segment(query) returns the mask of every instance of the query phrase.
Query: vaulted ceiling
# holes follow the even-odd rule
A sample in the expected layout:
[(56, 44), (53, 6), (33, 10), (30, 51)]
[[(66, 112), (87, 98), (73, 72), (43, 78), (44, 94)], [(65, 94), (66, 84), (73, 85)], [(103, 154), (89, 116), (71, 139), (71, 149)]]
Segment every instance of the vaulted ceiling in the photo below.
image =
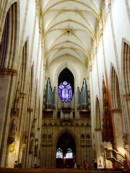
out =
[(95, 38), (96, 27), (100, 18), (101, 13), (101, 8), (102, 0), (42, 0), (42, 11), (43, 21), (44, 39), (45, 57), (48, 65), (55, 60), (60, 57), (64, 57), (64, 55), (72, 57), (79, 60), (80, 61), (84, 64), (87, 64), (90, 58), (93, 42)]

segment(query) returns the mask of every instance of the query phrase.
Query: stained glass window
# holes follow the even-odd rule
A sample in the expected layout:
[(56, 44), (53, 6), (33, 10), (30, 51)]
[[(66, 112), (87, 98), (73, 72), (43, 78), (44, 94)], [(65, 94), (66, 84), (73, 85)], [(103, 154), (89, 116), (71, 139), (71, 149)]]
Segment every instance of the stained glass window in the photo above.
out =
[(71, 149), (69, 148), (67, 149), (66, 158), (70, 158), (68, 159), (73, 158), (73, 153)]
[(72, 88), (70, 84), (66, 81), (65, 81), (61, 83), (60, 84), (58, 88), (58, 93), (62, 102), (70, 102), (72, 99)]
[(56, 154), (56, 158), (63, 158), (63, 153), (61, 148), (58, 148)]

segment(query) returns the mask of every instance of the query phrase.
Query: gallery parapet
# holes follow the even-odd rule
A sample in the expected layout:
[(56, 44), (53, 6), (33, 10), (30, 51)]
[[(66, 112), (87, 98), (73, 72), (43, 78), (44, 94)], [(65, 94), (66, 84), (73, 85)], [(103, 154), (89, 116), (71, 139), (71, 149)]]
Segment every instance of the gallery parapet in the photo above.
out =
[(65, 111), (62, 111), (61, 109), (60, 116), (60, 120), (63, 121), (72, 121), (73, 119), (73, 111), (67, 111), (69, 112)]

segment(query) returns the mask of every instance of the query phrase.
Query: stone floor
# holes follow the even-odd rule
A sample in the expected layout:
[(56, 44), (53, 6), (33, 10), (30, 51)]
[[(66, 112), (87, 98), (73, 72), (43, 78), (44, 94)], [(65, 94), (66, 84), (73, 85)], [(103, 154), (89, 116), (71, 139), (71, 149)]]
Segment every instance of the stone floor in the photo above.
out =
[(100, 169), (96, 170), (92, 170), (76, 169), (66, 169), (68, 168), (64, 169), (54, 169), (56, 168), (52, 169), (54, 168), (49, 169), (45, 168), (0, 168), (0, 173), (129, 173), (129, 171), (124, 170), (120, 170), (108, 169), (110, 170), (106, 169), (108, 170)]

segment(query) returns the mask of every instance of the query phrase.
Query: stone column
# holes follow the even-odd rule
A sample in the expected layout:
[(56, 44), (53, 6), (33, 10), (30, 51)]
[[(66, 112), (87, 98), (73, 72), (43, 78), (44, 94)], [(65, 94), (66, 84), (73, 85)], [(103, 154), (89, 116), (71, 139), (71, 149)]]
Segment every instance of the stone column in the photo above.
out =
[(16, 71), (12, 69), (4, 69), (0, 71), (0, 142), (1, 140), (0, 147), (0, 167), (5, 166), (6, 162), (6, 153), (8, 149), (7, 145), (7, 141), (8, 135), (9, 125), (11, 109), (11, 105), (13, 90), (13, 77), (16, 73)]

